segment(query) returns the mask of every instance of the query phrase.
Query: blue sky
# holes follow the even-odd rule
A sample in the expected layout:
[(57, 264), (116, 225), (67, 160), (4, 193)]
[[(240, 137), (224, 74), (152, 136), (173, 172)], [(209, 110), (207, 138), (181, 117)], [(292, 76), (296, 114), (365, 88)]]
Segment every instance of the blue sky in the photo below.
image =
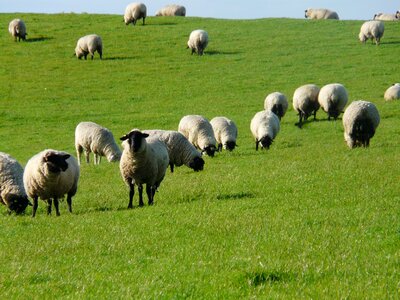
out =
[[(303, 1), (293, 0), (205, 0), (198, 1), (180, 0), (170, 2), (167, 0), (141, 0), (147, 7), (149, 16), (153, 16), (158, 9), (170, 3), (177, 3), (185, 6), (187, 11), (187, 16), (211, 17), (216, 18), (241, 19), (249, 19), (275, 17), (304, 18), (304, 10), (309, 7), (320, 8), (329, 8), (338, 12), (340, 18), (344, 19), (367, 20), (372, 18), (374, 14), (379, 12), (394, 13), (400, 9), (400, 1), (378, 0), (373, 1), (367, 0), (338, 0), (334, 1), (314, 0), (307, 0)], [(89, 13), (120, 14), (122, 15), (127, 4), (136, 1), (112, 0), (0, 0), (0, 12), (27, 12), (48, 13), (73, 12), (80, 13), (85, 12)]]

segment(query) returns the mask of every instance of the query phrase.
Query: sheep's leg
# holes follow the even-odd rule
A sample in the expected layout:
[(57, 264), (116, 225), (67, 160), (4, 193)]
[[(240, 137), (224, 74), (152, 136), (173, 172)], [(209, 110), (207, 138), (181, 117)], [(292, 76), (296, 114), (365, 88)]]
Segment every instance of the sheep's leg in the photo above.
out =
[(256, 142), (256, 151), (258, 151), (259, 144), (259, 140), (256, 140), (255, 144)]
[(128, 209), (129, 209), (133, 208), (132, 201), (133, 201), (134, 191), (134, 184), (130, 178), (129, 181), (129, 186), (130, 190), (129, 195), (129, 200)]
[(59, 207), (59, 202), (57, 197), (55, 197), (54, 200), (54, 205), (56, 212), (56, 216), (60, 216)]
[(67, 200), (68, 208), (69, 212), (72, 213), (72, 195), (68, 194), (67, 196)]
[(302, 128), (303, 115), (302, 112), (299, 112), (299, 122), (297, 124), (298, 127), (301, 128)]
[(221, 152), (223, 147), (222, 143), (219, 143), (218, 146), (218, 152)]
[(78, 161), (79, 166), (81, 163), (81, 156), (83, 149), (81, 146), (77, 146), (76, 149), (76, 150)]
[(98, 153), (94, 153), (94, 164), (97, 165), (99, 164), (99, 154)]
[(139, 206), (142, 206), (140, 207), (144, 206), (143, 199), (143, 185), (141, 184), (138, 185), (139, 197)]
[(33, 206), (32, 213), (32, 217), (35, 217), (36, 212), (38, 205), (38, 196), (34, 196), (33, 199)]
[(314, 118), (314, 122), (316, 120), (316, 116), (317, 110), (314, 110), (314, 114), (313, 112)]
[(146, 191), (148, 198), (148, 205), (153, 205), (154, 196), (155, 192), (155, 188), (152, 186), (147, 184), (146, 187)]
[(174, 164), (172, 163), (169, 164), (170, 166), (171, 173), (173, 173), (174, 169)]
[(86, 161), (88, 164), (90, 160), (89, 159), (89, 154), (90, 154), (88, 150), (85, 150), (85, 155)]
[(51, 215), (52, 207), (52, 200), (51, 198), (47, 200), (47, 214), (50, 215)]
[(145, 18), (143, 18), (143, 24), (141, 25), (145, 25)]

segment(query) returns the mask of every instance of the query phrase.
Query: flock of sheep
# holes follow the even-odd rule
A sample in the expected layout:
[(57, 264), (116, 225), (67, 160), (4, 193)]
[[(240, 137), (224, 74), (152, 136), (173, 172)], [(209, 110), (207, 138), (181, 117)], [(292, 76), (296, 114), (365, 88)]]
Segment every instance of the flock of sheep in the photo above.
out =
[[(145, 130), (133, 129), (119, 139), (122, 141), (122, 152), (111, 131), (98, 124), (91, 122), (82, 122), (77, 125), (75, 132), (75, 147), (78, 160), (66, 152), (48, 149), (36, 154), (27, 162), (25, 169), (12, 157), (8, 154), (0, 152), (0, 200), (10, 212), (23, 213), (28, 205), (33, 205), (32, 217), (35, 217), (39, 198), (47, 202), (47, 212), (51, 215), (52, 205), (59, 216), (59, 199), (67, 195), (68, 210), (72, 213), (72, 198), (77, 192), (82, 152), (85, 152), (85, 159), (88, 164), (90, 152), (94, 152), (94, 164), (99, 164), (102, 156), (106, 157), (109, 162), (119, 162), (121, 175), (129, 190), (129, 208), (133, 208), (133, 198), (136, 184), (139, 194), (139, 206), (143, 206), (143, 185), (145, 185), (149, 205), (153, 204), (155, 192), (160, 185), (168, 168), (173, 172), (175, 167), (185, 165), (195, 171), (202, 171), (205, 163), (201, 155), (214, 156), (215, 152), (224, 149), (231, 151), (235, 149), (238, 132), (237, 127), (233, 121), (223, 116), (213, 118), (210, 122), (201, 115), (186, 115), (179, 121), (178, 130)], [(295, 90), (293, 96), (293, 107), (300, 117), (296, 125), (300, 127), (312, 115), (316, 118), (316, 113), (320, 107), (327, 113), (328, 117), (336, 120), (343, 111), (344, 138), (350, 149), (359, 146), (368, 147), (380, 121), (379, 112), (373, 103), (362, 100), (354, 101), (344, 110), (348, 100), (347, 90), (341, 83), (331, 83), (320, 88), (313, 84), (302, 85)], [(269, 148), (280, 130), (280, 120), (284, 117), (289, 105), (286, 95), (275, 91), (265, 98), (263, 110), (255, 114), (250, 123), (250, 129), (256, 144), (256, 148)], [(79, 58), (91, 55), (92, 59), (96, 50), (102, 58), (102, 41), (98, 35), (89, 35), (79, 39), (74, 54)], [(363, 42), (369, 38), (374, 39), (378, 45), (384, 29), (383, 24), (378, 18), (388, 18), (388, 15), (378, 14), (373, 21), (368, 21), (362, 25), (359, 38)], [(141, 3), (132, 3), (125, 8), (124, 23), (136, 25), (137, 20), (143, 19), (144, 26), (146, 15), (146, 6)], [(190, 35), (187, 47), (201, 56), (208, 42), (208, 33), (202, 30), (195, 30)], [(338, 13), (325, 9), (306, 9), (305, 14), (306, 18), (317, 19), (338, 19)], [(9, 24), (9, 31), (15, 39), (26, 39), (26, 27), (23, 21), (16, 19)], [(158, 11), (156, 16), (185, 16), (186, 10), (183, 6), (170, 5)], [(384, 96), (386, 100), (400, 99), (400, 84), (397, 83), (387, 89)], [(397, 12), (391, 20), (399, 19), (400, 12)], [(29, 202), (28, 197), (32, 199), (34, 203)]]

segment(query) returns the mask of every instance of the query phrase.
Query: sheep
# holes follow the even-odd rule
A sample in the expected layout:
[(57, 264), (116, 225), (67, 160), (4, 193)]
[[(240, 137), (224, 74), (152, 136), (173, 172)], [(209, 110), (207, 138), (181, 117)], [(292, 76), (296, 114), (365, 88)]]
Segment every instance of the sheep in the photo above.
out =
[(213, 130), (212, 126), (208, 120), (202, 116), (198, 115), (187, 115), (181, 119), (178, 127), (178, 131), (182, 133), (193, 145), (203, 153), (205, 152), (208, 156), (213, 157), (216, 150), (216, 141)]
[(54, 201), (54, 206), (56, 210), (56, 215), (60, 217), (59, 206), (59, 198), (62, 198), (67, 193), (67, 201), (69, 212), (72, 213), (72, 197), (77, 193), (78, 183), (80, 173), (79, 166), (75, 158), (66, 152), (50, 149), (46, 149), (31, 158), (26, 165), (23, 176), (24, 186), (28, 196), (33, 199), (33, 208), (32, 217), (35, 217), (36, 212), (38, 205), (38, 198), (47, 201), (47, 214), (50, 215), (52, 207), (52, 198)]
[(75, 147), (77, 154), (78, 162), (80, 166), (81, 162), (81, 155), (84, 149), (85, 152), (86, 162), (89, 163), (89, 156), (90, 152), (94, 152), (94, 164), (100, 164), (101, 156), (105, 156), (109, 162), (119, 161), (122, 153), (115, 141), (113, 135), (110, 130), (99, 125), (93, 122), (80, 122), (77, 126), (75, 132)]
[(90, 54), (91, 56), (92, 61), (96, 50), (99, 54), (101, 60), (102, 58), (103, 46), (101, 37), (95, 34), (92, 34), (81, 37), (77, 42), (77, 44), (75, 50), (75, 54), (78, 59), (82, 59), (82, 55), (86, 61), (87, 55)]
[(387, 101), (393, 100), (400, 99), (400, 83), (395, 83), (386, 90), (384, 95), (384, 99)]
[(169, 159), (169, 163), (171, 174), (174, 170), (174, 166), (180, 167), (184, 164), (195, 171), (199, 171), (203, 170), (205, 163), (200, 152), (192, 145), (184, 135), (177, 131), (169, 130), (143, 130), (142, 132), (150, 135), (150, 137), (156, 137), (166, 145), (168, 153)]
[(186, 14), (186, 10), (184, 6), (173, 4), (172, 4), (164, 7), (156, 12), (156, 16), (185, 16)]
[(143, 199), (142, 194), (143, 188), (143, 184), (146, 184), (146, 191), (148, 198), (148, 204), (152, 206), (154, 199), (154, 195), (157, 189), (160, 185), (165, 175), (169, 162), (168, 151), (164, 143), (160, 141), (157, 137), (149, 138), (149, 134), (148, 134), (135, 129), (120, 138), (123, 142), (122, 144), (124, 148), (120, 163), (120, 171), (124, 181), (128, 185), (130, 190), (129, 195), (129, 202), (128, 207), (129, 209), (133, 207), (132, 203), (134, 194), (134, 185), (138, 185), (139, 197), (139, 206), (143, 206)]
[(215, 138), (218, 145), (218, 151), (222, 151), (222, 148), (227, 149), (225, 150), (232, 151), (237, 146), (236, 142), (238, 134), (238, 130), (236, 124), (231, 120), (225, 117), (219, 116), (221, 117), (215, 117), (209, 122), (212, 126)]
[(381, 39), (384, 33), (384, 23), (381, 21), (372, 20), (374, 21), (368, 21), (363, 23), (360, 30), (359, 37), (360, 42), (364, 43), (365, 44), (368, 39), (371, 39), (371, 41), (375, 40), (376, 45), (379, 45)]
[(283, 93), (277, 92), (275, 92), (268, 95), (267, 96), (264, 101), (264, 109), (267, 110), (274, 112), (278, 117), (280, 121), (283, 116), (284, 116), (288, 108), (288, 101), (286, 97)]
[(9, 24), (8, 30), (11, 35), (13, 36), (15, 41), (17, 41), (17, 37), (19, 42), (22, 39), (24, 42), (26, 39), (26, 35), (28, 35), (26, 31), (26, 26), (24, 22), (20, 19), (13, 19)]
[(346, 88), (342, 84), (336, 83), (331, 83), (333, 84), (328, 84), (322, 87), (318, 95), (318, 101), (322, 110), (328, 114), (328, 121), (332, 116), (335, 121), (342, 112), (348, 101), (348, 94)]
[(137, 20), (142, 19), (143, 19), (143, 25), (145, 25), (145, 19), (147, 15), (147, 9), (144, 3), (131, 3), (126, 7), (124, 15), (124, 20), (123, 20), (126, 25), (128, 25), (131, 23), (134, 25), (136, 25)]
[(307, 120), (312, 113), (314, 116), (314, 121), (316, 118), (316, 113), (319, 109), (320, 105), (318, 101), (318, 96), (320, 88), (314, 84), (306, 84), (296, 89), (293, 96), (293, 108), (298, 112), (299, 118), (299, 122), (295, 124), (300, 128), (302, 127), (303, 121)]
[(395, 18), (399, 20), (400, 18), (400, 11), (396, 11), (395, 17), (397, 17)]
[(29, 201), (24, 187), (23, 180), (23, 169), (16, 159), (15, 159), (8, 154), (0, 152), (0, 202), (5, 205), (6, 205), (10, 214), (13, 210), (17, 214), (23, 213), (28, 205), (32, 205)]
[(398, 21), (397, 15), (395, 14), (379, 13), (378, 13), (374, 15), (373, 20), (388, 21)]
[(196, 51), (199, 56), (203, 55), (204, 51), (204, 50), (207, 46), (209, 41), (208, 33), (203, 30), (199, 29), (191, 32), (189, 39), (187, 43), (187, 48), (191, 48), (191, 52), (192, 56)]
[(264, 111), (257, 112), (251, 121), (250, 127), (252, 134), (255, 139), (256, 147), (257, 151), (260, 143), (261, 143), (261, 147), (269, 149), (273, 141), (276, 137), (279, 132), (280, 128), (280, 122), (278, 116), (273, 113), (274, 112), (264, 110)]
[(344, 136), (346, 142), (350, 149), (359, 146), (368, 147), (370, 140), (374, 135), (377, 128), (379, 124), (380, 120), (379, 112), (374, 104), (370, 102), (362, 100), (358, 100), (351, 103), (346, 109), (343, 116)]
[(329, 10), (330, 9), (319, 9), (307, 8), (309, 9), (305, 10), (305, 18), (314, 19), (335, 19), (339, 20), (339, 16), (338, 16), (337, 12)]

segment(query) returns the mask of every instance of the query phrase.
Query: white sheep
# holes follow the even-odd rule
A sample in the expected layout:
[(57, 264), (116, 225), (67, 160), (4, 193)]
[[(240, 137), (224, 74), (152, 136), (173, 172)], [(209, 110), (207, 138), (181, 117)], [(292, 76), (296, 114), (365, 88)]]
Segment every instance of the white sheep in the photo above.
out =
[(77, 58), (81, 59), (83, 55), (85, 60), (87, 59), (87, 55), (90, 54), (91, 56), (92, 61), (96, 50), (99, 54), (101, 60), (102, 59), (103, 47), (103, 45), (101, 37), (95, 34), (92, 34), (81, 37), (77, 42), (77, 44), (75, 50), (75, 54)]
[(56, 210), (56, 215), (60, 216), (59, 207), (59, 200), (67, 193), (67, 202), (69, 211), (72, 213), (72, 197), (77, 193), (78, 183), (80, 173), (79, 166), (75, 158), (66, 152), (49, 149), (47, 149), (33, 156), (26, 165), (23, 176), (24, 186), (28, 196), (33, 199), (33, 210), (32, 217), (35, 216), (38, 205), (38, 199), (47, 200), (47, 212), (50, 216), (52, 205), (52, 198), (54, 201), (54, 206)]
[(208, 33), (203, 30), (199, 29), (191, 32), (189, 39), (187, 43), (187, 48), (191, 48), (191, 52), (192, 56), (196, 51), (198, 55), (203, 55), (204, 51), (204, 50), (207, 46), (209, 41)]
[(147, 9), (144, 3), (131, 3), (126, 7), (124, 15), (124, 21), (127, 26), (131, 23), (134, 25), (136, 25), (137, 20), (142, 19), (143, 19), (143, 25), (145, 25), (145, 19), (147, 15)]
[(219, 117), (215, 117), (209, 122), (212, 126), (215, 138), (218, 145), (218, 151), (222, 151), (222, 148), (227, 149), (225, 150), (232, 151), (237, 146), (236, 142), (238, 134), (238, 130), (236, 124), (231, 120), (225, 117), (221, 116)]
[(195, 171), (203, 170), (204, 166), (204, 161), (201, 154), (188, 140), (184, 135), (177, 131), (169, 130), (143, 130), (142, 132), (150, 135), (150, 137), (157, 137), (160, 141), (164, 142), (168, 150), (169, 162), (171, 172), (173, 172), (175, 166), (179, 167), (184, 164)]
[(212, 126), (208, 120), (202, 116), (198, 115), (187, 115), (181, 119), (178, 127), (178, 131), (182, 133), (193, 145), (203, 153), (205, 152), (207, 155), (213, 157), (216, 150), (216, 142)]
[(374, 136), (376, 130), (379, 124), (380, 120), (379, 112), (374, 104), (370, 102), (362, 100), (358, 100), (351, 103), (346, 109), (343, 116), (344, 136), (346, 142), (349, 147), (352, 148), (360, 146), (367, 147), (369, 146), (370, 139)]
[(384, 33), (384, 23), (381, 21), (372, 20), (374, 21), (367, 21), (363, 23), (360, 29), (359, 38), (360, 42), (364, 43), (364, 45), (369, 38), (372, 42), (375, 40), (376, 45), (379, 45), (381, 39)]
[(384, 99), (387, 101), (393, 100), (400, 99), (400, 83), (395, 83), (386, 90), (384, 95)]
[(13, 211), (15, 211), (17, 215), (23, 213), (28, 205), (31, 205), (26, 194), (23, 182), (23, 169), (16, 159), (5, 153), (0, 152), (0, 202), (5, 205), (6, 205), (10, 213)]
[(173, 4), (169, 5), (168, 5), (162, 8), (156, 12), (156, 16), (185, 16), (186, 14), (186, 9), (184, 6)]
[(328, 84), (324, 86), (320, 89), (318, 97), (318, 101), (322, 110), (328, 114), (328, 121), (332, 116), (336, 120), (346, 105), (348, 101), (348, 94), (346, 88), (342, 84), (336, 83), (331, 83), (333, 84)]
[(17, 37), (19, 42), (21, 39), (25, 41), (26, 39), (27, 32), (26, 31), (26, 26), (24, 22), (20, 19), (13, 19), (9, 24), (9, 25), (8, 29), (10, 34), (13, 36), (15, 41), (17, 41)]
[(92, 151), (94, 154), (94, 164), (100, 164), (101, 156), (105, 156), (109, 162), (119, 161), (121, 156), (121, 151), (115, 141), (114, 137), (112, 133), (109, 129), (103, 127), (93, 122), (80, 122), (77, 126), (75, 132), (75, 148), (77, 153), (78, 163), (81, 164), (81, 155), (84, 150), (85, 152), (86, 162), (89, 163), (89, 155)]
[(398, 21), (398, 17), (397, 19), (396, 14), (379, 13), (377, 13), (376, 15), (375, 13), (373, 20), (388, 21)]
[(339, 19), (337, 12), (329, 10), (330, 9), (323, 9), (307, 8), (309, 9), (305, 10), (305, 18), (314, 19)]
[(318, 96), (320, 88), (314, 84), (306, 84), (296, 89), (293, 96), (293, 108), (298, 112), (299, 118), (299, 122), (295, 124), (300, 128), (301, 128), (304, 121), (308, 119), (308, 118), (312, 113), (314, 116), (314, 121), (316, 118), (316, 113), (319, 109), (320, 105), (318, 101)]
[(261, 147), (269, 149), (273, 141), (276, 137), (280, 130), (280, 122), (278, 117), (273, 112), (264, 110), (263, 111), (257, 112), (251, 121), (250, 127), (252, 134), (255, 139), (256, 147), (257, 151), (260, 143), (261, 143)]
[(143, 190), (143, 184), (146, 184), (146, 191), (148, 198), (148, 204), (151, 205), (153, 204), (155, 192), (160, 185), (165, 175), (169, 162), (168, 151), (165, 144), (158, 139), (157, 137), (149, 138), (149, 134), (143, 133), (141, 131), (134, 129), (119, 139), (123, 141), (122, 145), (124, 148), (120, 163), (120, 171), (124, 181), (130, 187), (129, 198), (129, 202), (128, 209), (133, 207), (132, 203), (134, 194), (134, 185), (138, 185), (139, 195), (139, 206), (143, 206), (143, 198), (142, 194)]
[(264, 101), (264, 109), (267, 110), (274, 112), (279, 118), (281, 121), (281, 119), (285, 114), (288, 108), (288, 102), (287, 98), (283, 93), (277, 92), (273, 92), (266, 96), (265, 100)]

